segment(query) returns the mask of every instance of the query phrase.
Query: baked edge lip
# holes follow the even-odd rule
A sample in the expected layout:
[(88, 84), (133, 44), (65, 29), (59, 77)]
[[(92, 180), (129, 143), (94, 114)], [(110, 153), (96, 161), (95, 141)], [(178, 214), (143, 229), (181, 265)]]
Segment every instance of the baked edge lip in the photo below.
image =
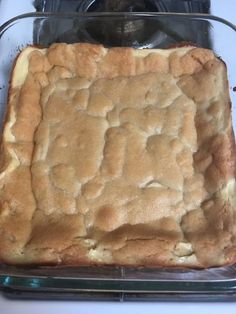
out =
[[(173, 266), (161, 264), (162, 265), (151, 265), (150, 268), (161, 268), (165, 267), (172, 268), (181, 268), (179, 269), (186, 268), (190, 268), (192, 269), (196, 268), (198, 269), (207, 268), (209, 267), (199, 266), (195, 266), (184, 264), (184, 266), (179, 265)], [(115, 267), (120, 266), (128, 267), (143, 268), (149, 268), (148, 263), (143, 266), (135, 266), (123, 264), (112, 264), (106, 265), (102, 264), (104, 266), (110, 267), (111, 266)], [(14, 61), (13, 67), (11, 71), (11, 74), (9, 82), (9, 87), (11, 84), (13, 74), (14, 76), (15, 65), (21, 53), (22, 52), (20, 52)], [(10, 110), (10, 106), (7, 106), (4, 119), (4, 123), (6, 122), (9, 116)], [(95, 263), (91, 262), (91, 264), (85, 264), (84, 266), (101, 266), (101, 264), (94, 262)], [(7, 102), (8, 104), (9, 100), (12, 90), (9, 88), (8, 91)], [(44, 47), (32, 46), (29, 47), (33, 47), (37, 49), (44, 49)], [(231, 140), (233, 141), (235, 138), (235, 135), (233, 131)], [(227, 69), (227, 66), (224, 61), (220, 58), (219, 58), (223, 63)], [(231, 100), (228, 104), (231, 109), (232, 104)], [(1, 136), (1, 145), (3, 141), (3, 136)], [(234, 145), (230, 147), (232, 148), (233, 146), (235, 150), (235, 141), (234, 141)], [(63, 266), (67, 266), (66, 262), (65, 264), (60, 264)], [(232, 262), (229, 262), (228, 265), (232, 264)], [(83, 264), (82, 263), (78, 266), (83, 266)], [(29, 265), (34, 265), (34, 263), (33, 263)], [(44, 263), (40, 264), (44, 266)], [(227, 84), (228, 86), (228, 82), (227, 80)], [(231, 153), (233, 153), (232, 150)], [(181, 46), (184, 47), (186, 46)], [(213, 267), (215, 266), (210, 266)]]
[(8, 265), (9, 267), (26, 268), (38, 267), (37, 268), (43, 267), (47, 267), (51, 268), (51, 267), (60, 269), (63, 268), (76, 268), (80, 267), (85, 268), (89, 267), (96, 268), (112, 268), (123, 267), (129, 269), (142, 269), (146, 270), (151, 269), (159, 270), (163, 269), (170, 270), (194, 270), (198, 271), (200, 270), (217, 269), (230, 266), (235, 263), (235, 259), (233, 259), (228, 261), (223, 264), (217, 265), (219, 264), (215, 264), (208, 266), (201, 264), (188, 264), (186, 263), (183, 265), (180, 264), (170, 265), (166, 263), (158, 264), (147, 264), (149, 263), (143, 264), (134, 265), (123, 263), (112, 263), (106, 264), (93, 261), (81, 263), (69, 263), (43, 262), (39, 262), (41, 263), (34, 262), (19, 264), (9, 262), (5, 263), (4, 260), (0, 260), (0, 264)]

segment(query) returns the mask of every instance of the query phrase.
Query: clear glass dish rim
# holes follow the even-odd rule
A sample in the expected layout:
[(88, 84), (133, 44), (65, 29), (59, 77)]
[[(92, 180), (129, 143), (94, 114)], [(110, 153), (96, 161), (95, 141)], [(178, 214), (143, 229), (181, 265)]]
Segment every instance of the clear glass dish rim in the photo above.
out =
[(18, 15), (10, 19), (1, 25), (0, 26), (0, 35), (13, 23), (19, 20), (26, 18), (54, 18), (52, 17), (61, 18), (77, 18), (96, 18), (119, 17), (123, 18), (134, 17), (142, 17), (146, 18), (165, 17), (177, 17), (197, 19), (201, 20), (202, 19), (206, 19), (216, 21), (226, 25), (235, 31), (236, 31), (236, 25), (229, 21), (221, 17), (215, 15), (199, 13), (189, 13), (155, 12), (94, 12), (67, 12), (63, 13), (59, 12), (56, 13), (52, 12), (31, 12), (19, 15)]
[[(212, 279), (182, 279), (182, 280), (175, 278), (170, 279), (166, 278), (165, 279), (149, 278), (142, 278), (126, 277), (125, 273), (130, 271), (141, 272), (143, 275), (146, 272), (158, 272), (167, 271), (172, 273), (197, 271), (198, 272), (211, 271), (213, 272), (230, 266), (224, 266), (206, 269), (177, 268), (171, 267), (167, 268), (155, 267), (150, 268), (140, 267), (132, 267), (109, 265), (59, 265), (25, 265), (27, 266), (19, 265), (14, 265), (0, 264), (0, 288), (1, 286), (1, 277), (8, 276), (13, 278), (32, 279), (30, 278), (47, 279), (70, 280), (78, 280), (76, 279), (87, 280), (111, 281), (120, 282), (118, 281), (131, 282), (148, 282), (177, 283), (189, 283), (204, 284), (202, 283), (220, 284), (229, 283), (234, 284), (236, 291), (236, 276), (231, 278), (225, 279), (220, 278)], [(79, 272), (77, 276), (70, 274), (71, 269)], [(90, 271), (95, 271), (95, 274), (84, 275), (83, 272)], [(70, 272), (67, 274), (54, 274), (57, 272)], [(108, 270), (109, 274), (102, 276), (102, 271), (103, 273)], [(112, 276), (112, 272), (116, 270), (117, 273)]]
[[(32, 12), (24, 14), (18, 15), (10, 19), (0, 26), (0, 37), (11, 25), (20, 20), (28, 18), (66, 18), (110, 18), (114, 17), (123, 18), (131, 18), (135, 17), (146, 18), (155, 18), (175, 17), (192, 19), (203, 20), (210, 20), (218, 22), (236, 31), (236, 25), (235, 25), (227, 20), (217, 16), (209, 14), (175, 13), (157, 12), (159, 13), (145, 12), (101, 12), (97, 13), (91, 12), (66, 13), (36, 12)], [(230, 283), (230, 290), (236, 292), (236, 278), (225, 279), (205, 280), (197, 279), (199, 280), (188, 279), (179, 281), (178, 279), (155, 279), (151, 280), (150, 278), (146, 279), (140, 278), (135, 279), (131, 278), (101, 278), (95, 276), (88, 278), (84, 276), (80, 277), (60, 276), (61, 275), (53, 276), (40, 274), (25, 274), (23, 270), (22, 274), (19, 267), (19, 273), (13, 271), (17, 269), (17, 266), (13, 267), (12, 266), (4, 265), (8, 269), (2, 270), (0, 264), (0, 289), (2, 285), (1, 278), (8, 276), (15, 280), (33, 279), (37, 278), (44, 281), (57, 280), (75, 280), (103, 281), (105, 282), (110, 281), (117, 282), (117, 284), (123, 283), (125, 292), (125, 282), (143, 282), (160, 284), (163, 283), (175, 284), (176, 283), (184, 285), (190, 283), (195, 284), (197, 289), (198, 285), (206, 284), (205, 291), (211, 291), (210, 286), (216, 284), (222, 284), (222, 287), (218, 286), (219, 291), (227, 293), (227, 289), (224, 284)], [(50, 268), (55, 266), (41, 267), (30, 267), (36, 270), (37, 269), (42, 271), (46, 268)], [(65, 270), (70, 267), (62, 266)], [(114, 267), (122, 269), (124, 267)], [(116, 291), (112, 289), (108, 291)], [(21, 286), (24, 286), (23, 281)], [(204, 291), (201, 289), (197, 291)], [(80, 269), (80, 266), (76, 267)], [(110, 268), (114, 268), (112, 265)], [(182, 270), (188, 270), (187, 268)]]

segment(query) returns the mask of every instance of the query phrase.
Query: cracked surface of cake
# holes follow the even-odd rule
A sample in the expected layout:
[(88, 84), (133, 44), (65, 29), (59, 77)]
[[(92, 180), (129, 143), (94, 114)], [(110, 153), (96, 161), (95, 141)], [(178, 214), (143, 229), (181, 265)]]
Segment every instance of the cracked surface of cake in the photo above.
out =
[(0, 166), (0, 261), (12, 264), (29, 264), (116, 265), (145, 266), (204, 267), (225, 265), (235, 262), (235, 214), (236, 210), (235, 191), (235, 145), (232, 125), (226, 66), (209, 50), (193, 47), (166, 49), (137, 50), (130, 48), (106, 48), (102, 46), (89, 44), (54, 44), (48, 48), (27, 47), (18, 56), (12, 75), (7, 113), (2, 137)]

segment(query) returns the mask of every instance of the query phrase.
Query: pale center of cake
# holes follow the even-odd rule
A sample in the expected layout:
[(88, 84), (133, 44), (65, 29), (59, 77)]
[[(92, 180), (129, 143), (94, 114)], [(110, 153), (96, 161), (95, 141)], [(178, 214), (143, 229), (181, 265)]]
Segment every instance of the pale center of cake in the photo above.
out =
[(183, 94), (177, 85), (176, 79), (170, 74), (150, 73), (132, 77), (118, 77), (110, 79), (99, 79), (92, 81), (76, 77), (61, 79), (46, 87), (41, 97), (43, 111), (42, 118), (35, 135), (35, 146), (32, 169), (33, 187), (39, 209), (47, 213), (58, 212), (69, 214), (84, 213), (87, 227), (95, 227), (105, 231), (111, 231), (126, 223), (131, 224), (147, 223), (165, 217), (174, 216), (177, 221), (187, 211), (198, 207), (202, 199), (203, 181), (200, 175), (194, 174), (193, 155), (197, 147), (197, 137), (194, 119), (196, 111), (196, 106), (193, 101)]

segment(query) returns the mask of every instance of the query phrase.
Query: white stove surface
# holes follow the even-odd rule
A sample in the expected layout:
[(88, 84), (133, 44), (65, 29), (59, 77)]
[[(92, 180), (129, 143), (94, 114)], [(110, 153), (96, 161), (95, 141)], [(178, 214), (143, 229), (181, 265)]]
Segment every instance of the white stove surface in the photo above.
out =
[[(52, 313), (62, 314), (79, 313), (88, 314), (92, 313), (101, 314), (107, 313), (112, 314), (120, 314), (133, 313), (137, 314), (150, 313), (181, 314), (189, 313), (194, 314), (210, 314), (208, 313), (220, 314), (224, 313), (231, 314), (236, 314), (236, 304), (233, 302), (183, 302), (126, 302), (122, 303), (116, 302), (112, 302), (58, 301), (11, 300), (4, 297), (0, 294), (0, 314), (54, 314)], [(0, 1), (0, 25), (10, 18), (21, 13), (33, 11), (33, 6), (29, 4), (27, 0), (15, 1), (16, 0)], [(236, 24), (236, 0), (212, 0), (211, 11), (212, 14), (222, 17)], [(13, 2), (10, 9), (5, 3), (9, 1)]]
[(0, 296), (0, 313), (3, 314), (53, 314), (55, 313), (60, 314), (70, 314), (74, 313), (85, 314), (121, 314), (119, 313), (126, 314), (146, 314), (144, 313), (153, 314), (197, 314), (211, 314), (209, 313), (220, 314), (224, 313), (231, 314), (236, 314), (236, 304), (232, 302), (228, 303), (217, 302), (213, 303), (200, 303), (190, 302), (186, 303), (174, 302), (127, 302), (123, 303), (107, 302), (100, 302), (58, 301), (23, 301), (7, 300)]

